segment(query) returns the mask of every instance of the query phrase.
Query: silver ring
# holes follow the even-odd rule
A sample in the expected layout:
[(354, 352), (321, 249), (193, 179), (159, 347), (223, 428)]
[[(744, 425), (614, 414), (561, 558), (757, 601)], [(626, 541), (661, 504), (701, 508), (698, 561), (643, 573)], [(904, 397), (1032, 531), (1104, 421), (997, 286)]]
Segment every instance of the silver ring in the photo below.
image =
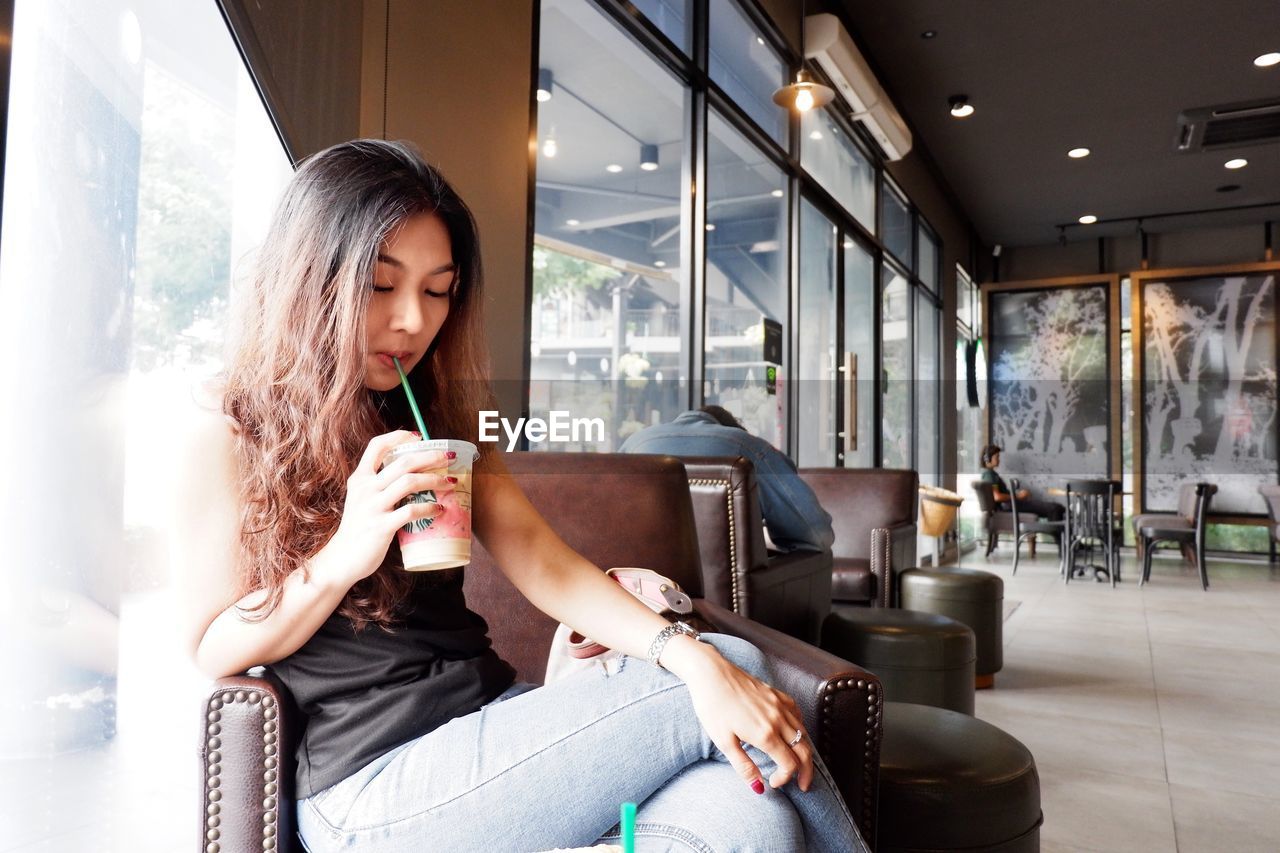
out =
[(793, 747), (799, 744), (802, 739), (804, 735), (802, 730), (798, 728), (795, 733), (794, 737), (788, 742), (788, 746)]

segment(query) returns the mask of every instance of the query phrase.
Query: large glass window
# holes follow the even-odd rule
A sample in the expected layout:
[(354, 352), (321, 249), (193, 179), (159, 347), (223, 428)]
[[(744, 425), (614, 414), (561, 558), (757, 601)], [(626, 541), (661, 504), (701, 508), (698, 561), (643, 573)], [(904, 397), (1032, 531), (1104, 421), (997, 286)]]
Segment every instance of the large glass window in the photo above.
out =
[(797, 439), (799, 465), (832, 466), (836, 451), (838, 371), (836, 345), (837, 316), (836, 307), (836, 250), (837, 230), (830, 220), (805, 199), (801, 206), (799, 311), (801, 328), (806, 332), (799, 336)]
[(551, 97), (538, 105), (538, 148), (531, 345), (530, 409), (536, 417), (563, 410), (575, 418), (601, 418), (605, 424), (604, 442), (584, 431), (577, 444), (557, 444), (554, 449), (614, 450), (635, 429), (669, 419), (684, 408), (688, 347), (680, 332), (685, 303), (681, 174), (685, 152), (686, 89), (587, 0), (547, 0), (542, 7), (540, 66), (551, 73)]
[[(541, 5), (537, 139), (537, 190), (532, 268), (530, 410), (536, 417), (567, 410), (575, 417), (598, 417), (607, 424), (605, 439), (578, 441), (578, 449), (611, 450), (635, 430), (669, 419), (692, 402), (723, 404), (751, 430), (810, 465), (923, 467), (924, 477), (938, 476), (940, 241), (839, 110), (816, 110), (800, 116), (797, 144), (792, 145), (789, 113), (772, 103), (772, 93), (788, 80), (790, 62), (756, 0), (635, 0), (615, 17), (597, 0), (545, 0)], [(656, 28), (686, 54), (654, 56), (647, 48)], [(706, 127), (706, 139), (689, 135), (694, 127)], [(791, 255), (793, 233), (802, 241)]]
[(811, 110), (802, 114), (801, 122), (802, 130), (801, 138), (802, 166), (856, 219), (872, 233), (875, 228), (875, 168), (858, 145), (841, 127), (829, 110)]
[(0, 704), (0, 785), (5, 794), (3, 838), (21, 849), (96, 850), (180, 850), (190, 845), (189, 811), (200, 797), (192, 767), (191, 713), (206, 681), (187, 660), (173, 622), (175, 566), (165, 560), (166, 476), (194, 381), (219, 369), (227, 305), (234, 297), (233, 281), (262, 235), (291, 167), (214, 2), (185, 4), (180, 14), (161, 3), (40, 1), (16, 3), (0, 259), (0, 368), (8, 398), (27, 416), (0, 419), (6, 485), (0, 488), (0, 580), (6, 593), (0, 627), (0, 669), (8, 679)]
[(921, 223), (917, 227), (917, 275), (924, 286), (934, 293), (938, 293), (938, 274), (939, 248), (937, 239), (928, 227)]
[(940, 485), (939, 467), (940, 439), (939, 403), (940, 399), (939, 374), (940, 312), (927, 292), (917, 287), (915, 291), (916, 311), (915, 315), (916, 345), (915, 400), (916, 406), (915, 426), (917, 439), (916, 466), (923, 484)]
[(788, 113), (772, 102), (772, 93), (787, 82), (787, 65), (749, 20), (733, 0), (709, 0), (709, 73), (712, 80), (769, 135), (781, 145), (787, 146)]
[(881, 342), (882, 418), (881, 452), (882, 463), (885, 468), (911, 468), (913, 432), (911, 418), (911, 392), (913, 365), (911, 334), (911, 289), (906, 274), (887, 264), (883, 267), (881, 299), (882, 303)]
[(880, 235), (885, 248), (899, 259), (905, 265), (912, 261), (912, 241), (913, 229), (911, 211), (905, 199), (886, 178), (882, 187), (881, 200), (881, 230)]
[(727, 407), (753, 432), (779, 447), (785, 447), (786, 396), (781, 382), (787, 374), (785, 346), (776, 386), (771, 388), (763, 355), (764, 319), (781, 323), (786, 341), (788, 238), (785, 194), (786, 180), (783, 172), (717, 114), (710, 114), (707, 151), (705, 385), (706, 401)]
[(632, 0), (633, 5), (651, 21), (668, 38), (687, 53), (689, 52), (689, 29), (686, 23), (689, 19), (688, 0)]
[[(970, 483), (979, 477), (981, 470), (979, 462), (986, 408), (985, 363), (983, 356), (980, 299), (978, 289), (963, 268), (957, 266), (956, 271), (958, 301), (955, 372), (956, 378), (956, 405), (957, 489), (961, 495), (972, 498)], [(963, 502), (959, 511), (959, 531), (962, 544), (976, 539), (981, 521), (980, 512), (974, 499)], [(973, 354), (978, 406), (971, 405), (967, 378), (968, 362), (970, 348)]]

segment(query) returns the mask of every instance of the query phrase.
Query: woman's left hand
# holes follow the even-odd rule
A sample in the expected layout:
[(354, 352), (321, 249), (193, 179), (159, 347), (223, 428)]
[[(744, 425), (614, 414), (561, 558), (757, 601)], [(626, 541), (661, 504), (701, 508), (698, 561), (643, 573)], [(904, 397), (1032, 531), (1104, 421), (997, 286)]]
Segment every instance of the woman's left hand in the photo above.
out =
[[(712, 740), (747, 784), (759, 793), (763, 793), (760, 770), (743, 749), (743, 743), (757, 747), (775, 761), (776, 769), (768, 781), (771, 787), (779, 788), (794, 778), (803, 792), (809, 789), (813, 773), (813, 748), (797, 705), (791, 697), (746, 673), (708, 647), (689, 642), (682, 651), (704, 652), (695, 666), (697, 672), (679, 673), (688, 686), (697, 716)], [(801, 739), (792, 745), (798, 731)], [(664, 666), (669, 653), (664, 653)]]

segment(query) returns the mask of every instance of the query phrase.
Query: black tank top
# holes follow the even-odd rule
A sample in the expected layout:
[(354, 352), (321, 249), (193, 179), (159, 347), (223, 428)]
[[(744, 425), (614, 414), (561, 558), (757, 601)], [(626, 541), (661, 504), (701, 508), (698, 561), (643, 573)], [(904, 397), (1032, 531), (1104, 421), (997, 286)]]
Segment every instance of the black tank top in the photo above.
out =
[(391, 634), (374, 624), (357, 633), (349, 619), (333, 613), (309, 641), (292, 655), (270, 666), (290, 690), (308, 721), (297, 751), (296, 796), (306, 798), (339, 782), (383, 754), (493, 700), (513, 683), (516, 672), (492, 650), (484, 618), (466, 608), (462, 587), (463, 569), (416, 573), (404, 616)]

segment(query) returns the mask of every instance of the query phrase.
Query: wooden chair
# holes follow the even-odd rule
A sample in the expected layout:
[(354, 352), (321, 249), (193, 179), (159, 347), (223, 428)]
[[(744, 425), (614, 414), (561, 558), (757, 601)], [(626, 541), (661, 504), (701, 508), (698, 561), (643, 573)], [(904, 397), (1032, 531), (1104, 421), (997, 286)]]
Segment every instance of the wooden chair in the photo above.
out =
[[(991, 484), (981, 480), (973, 480), (971, 485), (977, 497), (982, 517), (983, 532), (987, 533), (987, 546), (984, 556), (990, 556), (997, 544), (999, 533), (1014, 534), (1016, 540), (1015, 522), (1011, 509), (1001, 509), (994, 496), (994, 488)], [(1021, 524), (1034, 524), (1038, 519), (1034, 514), (1022, 513)], [(1031, 542), (1031, 555), (1035, 557), (1035, 543), (1033, 538)]]
[[(1047, 534), (1053, 538), (1058, 548), (1060, 564), (1066, 552), (1063, 543), (1066, 526), (1065, 521), (1054, 521), (1042, 519), (1030, 513), (1019, 513), (1017, 493), (1021, 486), (1017, 479), (1011, 479), (1010, 484), (1010, 497), (1011, 507), (1010, 514), (1012, 518), (1015, 549), (1012, 574), (1016, 576), (1022, 541), (1027, 538), (1032, 538), (1033, 547), (1032, 556), (1034, 557), (1034, 537), (1038, 534)], [(1027, 521), (1028, 517), (1034, 520)]]
[(1194, 526), (1189, 529), (1181, 527), (1162, 527), (1154, 525), (1145, 526), (1139, 529), (1139, 541), (1143, 549), (1143, 568), (1139, 586), (1146, 583), (1150, 578), (1153, 555), (1159, 543), (1177, 543), (1186, 552), (1186, 546), (1192, 546), (1194, 562), (1199, 572), (1202, 588), (1207, 591), (1209, 586), (1205, 556), (1205, 534), (1208, 508), (1213, 496), (1217, 491), (1217, 485), (1198, 482), (1195, 486), (1196, 503), (1195, 507)]

